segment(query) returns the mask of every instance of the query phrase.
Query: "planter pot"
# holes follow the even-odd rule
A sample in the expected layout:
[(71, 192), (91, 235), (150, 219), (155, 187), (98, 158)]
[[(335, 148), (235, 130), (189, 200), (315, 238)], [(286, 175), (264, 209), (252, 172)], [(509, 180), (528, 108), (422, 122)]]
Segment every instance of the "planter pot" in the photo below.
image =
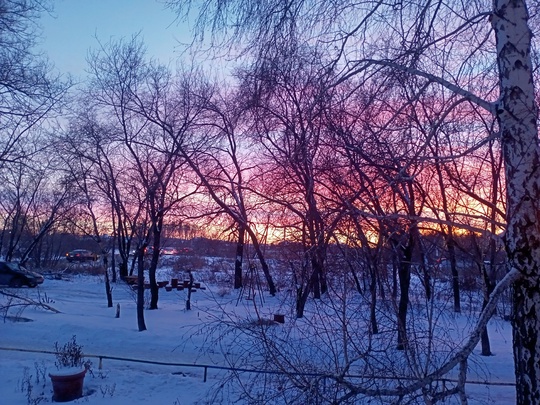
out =
[(173, 288), (177, 288), (178, 286), (178, 279), (176, 278), (172, 278), (171, 281), (171, 285)]
[(173, 287), (171, 286), (165, 286), (166, 291), (168, 292), (172, 291)]
[(83, 385), (86, 369), (80, 370), (82, 369), (75, 369), (61, 370), (58, 372), (49, 374), (53, 388), (53, 401), (58, 402), (67, 402), (82, 397), (83, 391)]

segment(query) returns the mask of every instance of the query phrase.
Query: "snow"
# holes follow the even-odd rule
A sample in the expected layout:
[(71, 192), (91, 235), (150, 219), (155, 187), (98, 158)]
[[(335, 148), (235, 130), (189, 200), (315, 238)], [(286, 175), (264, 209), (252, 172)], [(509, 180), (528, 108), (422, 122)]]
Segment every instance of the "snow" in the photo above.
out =
[(60, 377), (65, 376), (69, 376), (80, 373), (84, 372), (85, 369), (82, 367), (68, 367), (66, 368), (60, 368), (56, 370), (50, 370), (49, 373), (51, 375)]
[[(0, 379), (1, 404), (52, 403), (52, 387), (47, 373), (55, 371), (54, 355), (37, 351), (53, 352), (55, 341), (62, 345), (75, 335), (87, 358), (92, 361), (92, 371), (85, 376), (83, 397), (72, 402), (90, 404), (164, 404), (177, 405), (227, 403), (250, 403), (239, 398), (238, 391), (226, 388), (225, 379), (231, 378), (232, 371), (218, 368), (236, 365), (247, 368), (245, 354), (251, 350), (238, 325), (257, 316), (271, 320), (274, 313), (285, 313), (287, 325), (273, 324), (271, 329), (277, 334), (288, 326), (287, 338), (293, 339), (295, 334), (291, 332), (298, 325), (297, 337), (309, 341), (313, 336), (302, 336), (299, 328), (307, 323), (307, 319), (294, 322), (291, 312), (284, 306), (285, 291), (272, 298), (261, 291), (235, 291), (223, 286), (206, 285), (192, 294), (192, 311), (185, 311), (186, 292), (160, 289), (159, 310), (145, 310), (146, 331), (139, 332), (137, 328), (135, 294), (125, 283), (113, 284), (114, 307), (107, 307), (104, 282), (101, 277), (77, 275), (67, 279), (46, 279), (42, 285), (34, 289), (5, 289), (11, 293), (17, 293), (46, 303), (61, 312), (57, 314), (37, 307), (15, 308), (5, 315), (1, 328), (0, 348), (14, 350), (1, 350)], [(466, 386), (469, 404), (514, 404), (514, 386), (487, 386), (484, 382), (509, 383), (514, 382), (510, 323), (494, 318), (489, 326), (493, 356), (481, 357), (477, 347), (469, 362), (469, 378), (478, 382)], [(453, 324), (465, 330), (470, 322), (465, 314), (461, 316), (452, 316)], [(318, 350), (332, 350), (335, 342), (329, 342), (325, 349), (310, 347), (307, 355), (318, 356)], [(116, 304), (120, 304), (120, 317), (116, 318)], [(227, 330), (227, 325), (238, 326), (234, 331)], [(143, 361), (155, 361), (163, 364), (150, 364)], [(448, 403), (457, 403), (453, 397)], [(258, 360), (253, 356), (254, 367)]]

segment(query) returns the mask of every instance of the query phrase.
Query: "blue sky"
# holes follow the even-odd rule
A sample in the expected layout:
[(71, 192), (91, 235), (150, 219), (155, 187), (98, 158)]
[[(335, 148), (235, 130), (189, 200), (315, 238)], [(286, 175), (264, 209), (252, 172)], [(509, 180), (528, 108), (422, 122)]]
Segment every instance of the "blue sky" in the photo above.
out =
[(148, 56), (156, 58), (165, 63), (176, 60), (181, 51), (180, 42), (190, 42), (190, 33), (186, 23), (175, 21), (175, 16), (173, 12), (164, 8), (163, 4), (155, 0), (54, 0), (54, 9), (53, 16), (44, 15), (41, 20), (43, 31), (42, 49), (47, 53), (51, 61), (61, 73), (70, 73), (77, 78), (84, 78), (86, 66), (86, 57), (90, 48), (98, 48), (96, 37), (103, 43), (107, 43), (112, 39), (129, 38), (134, 34), (140, 32), (148, 51)]

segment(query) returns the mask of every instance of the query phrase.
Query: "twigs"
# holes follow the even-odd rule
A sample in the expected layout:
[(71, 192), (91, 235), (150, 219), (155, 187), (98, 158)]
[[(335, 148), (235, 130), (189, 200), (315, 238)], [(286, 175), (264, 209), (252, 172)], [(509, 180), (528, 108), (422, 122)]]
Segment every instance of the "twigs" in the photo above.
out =
[(49, 304), (50, 301), (47, 296), (43, 297), (42, 298), (39, 294), (37, 300), (22, 296), (18, 294), (14, 294), (5, 290), (0, 290), (0, 294), (8, 298), (7, 303), (0, 306), (0, 310), (4, 312), (7, 316), (7, 312), (10, 308), (19, 307), (23, 307), (23, 309), (27, 307), (32, 306), (50, 311), (54, 313), (61, 313), (61, 312)]

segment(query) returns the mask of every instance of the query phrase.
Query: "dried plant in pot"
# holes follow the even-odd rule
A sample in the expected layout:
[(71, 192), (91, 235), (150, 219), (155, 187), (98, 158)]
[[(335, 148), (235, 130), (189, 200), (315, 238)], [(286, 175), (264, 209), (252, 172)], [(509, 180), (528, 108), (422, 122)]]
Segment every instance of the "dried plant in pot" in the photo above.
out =
[(77, 343), (75, 334), (71, 340), (62, 345), (55, 341), (55, 353), (56, 359), (55, 364), (57, 371), (49, 373), (53, 387), (53, 401), (58, 402), (67, 402), (82, 397), (84, 378), (91, 365), (91, 361), (85, 361), (81, 345)]

